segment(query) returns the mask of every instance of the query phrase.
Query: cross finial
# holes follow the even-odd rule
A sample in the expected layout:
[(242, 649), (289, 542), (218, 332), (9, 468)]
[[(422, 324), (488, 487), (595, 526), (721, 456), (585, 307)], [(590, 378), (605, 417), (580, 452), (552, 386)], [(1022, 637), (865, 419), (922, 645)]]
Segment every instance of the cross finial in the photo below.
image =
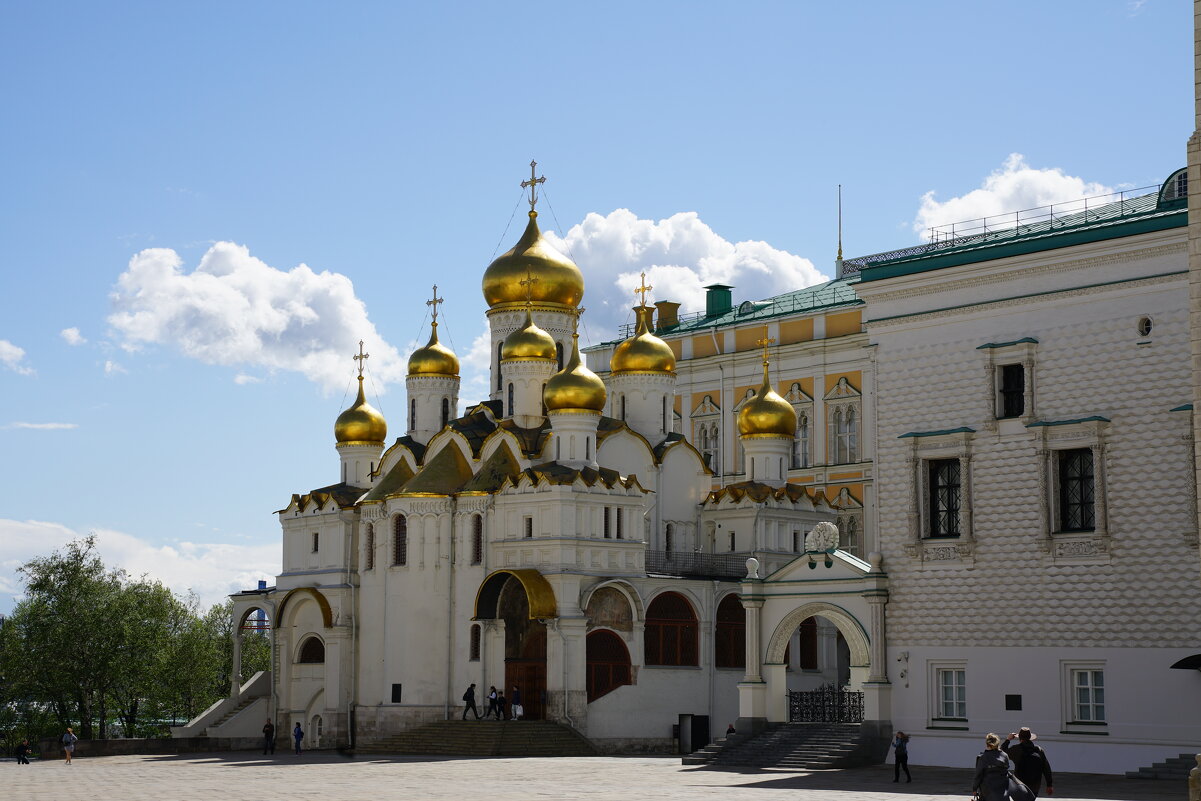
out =
[(634, 294), (641, 294), (641, 306), (646, 307), (646, 294), (653, 289), (653, 286), (647, 285), (645, 280), (646, 276), (646, 272), (641, 272), (641, 283), (639, 287), (634, 290)]
[(581, 306), (576, 309), (576, 313), (573, 318), (572, 325), (573, 323), (573, 336), (578, 337), (579, 322), (582, 314), (586, 309)]
[(770, 338), (765, 335), (755, 343), (763, 348), (763, 363), (765, 366), (769, 364), (768, 350), (769, 346), (777, 341), (773, 338)]
[(526, 288), (527, 302), (527, 306), (531, 305), (532, 301), (533, 285), (541, 280), (533, 276), (531, 269), (527, 267), (527, 274), (526, 278), (519, 281), (519, 284)]
[(444, 302), (443, 298), (438, 297), (436, 283), (433, 286), (433, 299), (425, 301), (427, 306), (432, 306), (433, 308), (432, 315), (433, 323), (435, 326), (438, 314), (438, 305)]
[(536, 161), (530, 161), (531, 173), (530, 180), (521, 182), (521, 188), (530, 188), (530, 196), (528, 201), (532, 210), (534, 210), (538, 199), (537, 192), (537, 188), (538, 184), (545, 183), (545, 177), (536, 177)]
[(366, 358), (369, 358), (369, 354), (365, 353), (363, 349), (364, 343), (361, 339), (359, 342), (359, 354), (352, 357), (358, 364), (359, 379), (362, 380)]

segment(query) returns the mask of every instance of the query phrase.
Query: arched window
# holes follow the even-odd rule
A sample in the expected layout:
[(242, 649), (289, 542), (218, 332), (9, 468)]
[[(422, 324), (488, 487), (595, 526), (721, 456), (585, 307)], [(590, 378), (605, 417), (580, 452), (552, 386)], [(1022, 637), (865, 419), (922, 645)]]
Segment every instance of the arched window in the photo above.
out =
[(631, 684), (631, 662), (629, 652), (621, 637), (609, 630), (599, 629), (589, 633), (586, 638), (587, 690), (587, 699), (589, 703), (605, 695), (618, 687)]
[(621, 420), (625, 421), (627, 417), (627, 407), (626, 396), (623, 394), (620, 399), (620, 416)]
[(509, 383), (507, 391), (507, 416), (512, 417), (514, 413), (514, 387), (512, 383)]
[(403, 515), (398, 515), (394, 518), (393, 537), (393, 565), (400, 566), (407, 565), (407, 518)]
[(809, 465), (809, 420), (807, 414), (798, 414), (796, 437), (794, 444), (793, 464), (793, 468), (807, 468)]
[(476, 565), (481, 564), (483, 552), (483, 544), (482, 515), (477, 514), (472, 517), (472, 547), (471, 564)]
[(470, 644), (469, 659), (472, 661), (479, 661), (481, 657), (481, 626), (478, 624), (473, 624), (470, 629)]
[(745, 668), (745, 658), (746, 614), (738, 596), (731, 594), (723, 599), (717, 608), (715, 631), (715, 666), (719, 668)]
[(555, 349), (556, 347), (556, 354), (557, 370), (562, 372), (564, 364), (563, 355), (564, 355), (564, 351), (562, 343), (556, 342)]
[(415, 398), (410, 401), (409, 429), (411, 431), (416, 429), (417, 407), (417, 402)]
[(503, 342), (497, 344), (496, 382), (497, 380), (496, 388), (498, 392), (503, 388), (502, 367), (502, 360)]
[(674, 525), (669, 523), (665, 526), (664, 545), (665, 552), (670, 553), (673, 551)]
[(374, 568), (375, 549), (375, 534), (373, 524), (368, 524), (366, 530), (366, 540), (364, 566), (365, 570), (370, 570)]
[(444, 397), (441, 401), (441, 426), (444, 428), (449, 421), (449, 399)]
[(847, 410), (845, 421), (846, 454), (846, 462), (853, 462), (857, 461), (857, 433), (858, 423), (855, 409), (852, 407)]
[(297, 662), (301, 664), (321, 664), (325, 662), (325, 650), (323, 642), (317, 637), (310, 636), (302, 642), (298, 652)]
[(840, 464), (844, 462), (843, 454), (844, 442), (843, 412), (841, 408), (835, 408), (831, 414), (830, 435), (828, 449), (829, 463)]
[(656, 597), (649, 606), (647, 613), (644, 639), (645, 661), (646, 665), (689, 666), (698, 665), (698, 622), (691, 606), (683, 596), (673, 592), (666, 592)]

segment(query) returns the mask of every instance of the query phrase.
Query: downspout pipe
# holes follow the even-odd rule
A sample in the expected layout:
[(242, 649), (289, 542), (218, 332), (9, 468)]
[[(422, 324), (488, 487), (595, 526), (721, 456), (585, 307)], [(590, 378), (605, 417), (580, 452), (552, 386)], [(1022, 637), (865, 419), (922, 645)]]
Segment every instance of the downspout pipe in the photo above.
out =
[(719, 487), (724, 487), (724, 461), (726, 457), (726, 430), (724, 385), (725, 387), (724, 368), (720, 361), (721, 349), (717, 336), (717, 326), (712, 326), (711, 331), (717, 358), (716, 365), (719, 371), (719, 398), (722, 409), (719, 427), (719, 446), (717, 464)]

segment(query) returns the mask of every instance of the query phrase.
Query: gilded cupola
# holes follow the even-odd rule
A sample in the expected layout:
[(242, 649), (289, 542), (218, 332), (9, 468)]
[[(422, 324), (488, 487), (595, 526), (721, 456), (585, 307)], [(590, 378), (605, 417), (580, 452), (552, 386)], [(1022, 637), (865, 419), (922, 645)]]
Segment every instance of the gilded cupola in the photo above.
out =
[(651, 319), (654, 311), (653, 307), (643, 305), (634, 307), (637, 323), (634, 335), (617, 346), (611, 359), (611, 370), (615, 375), (627, 373), (658, 373), (675, 374), (676, 357), (669, 345), (651, 332)]
[(524, 324), (505, 338), (501, 348), (501, 361), (516, 359), (541, 359), (553, 361), (557, 360), (556, 344), (552, 336), (533, 322), (530, 310), (527, 305)]
[(337, 443), (383, 443), (387, 435), (387, 425), (383, 415), (366, 401), (363, 386), (363, 377), (361, 373), (358, 377), (359, 386), (356, 401), (351, 407), (341, 413), (335, 422), (335, 435)]
[(768, 340), (764, 339), (759, 343), (764, 345), (763, 373), (763, 383), (757, 394), (739, 412), (737, 421), (739, 434), (743, 437), (770, 437), (779, 436), (794, 437), (797, 421), (796, 413), (791, 404), (772, 389), (769, 379), (766, 351)]
[(603, 381), (582, 363), (578, 346), (578, 334), (573, 334), (573, 350), (568, 363), (564, 368), (549, 379), (543, 391), (543, 400), (548, 411), (569, 410), (586, 410), (600, 412), (604, 408), (607, 392)]
[(522, 281), (531, 273), (536, 279), (530, 298), (534, 303), (573, 309), (579, 306), (584, 290), (584, 281), (580, 269), (546, 240), (541, 233), (537, 223), (537, 211), (530, 210), (528, 226), (516, 245), (493, 261), (485, 272), (482, 283), (483, 296), (491, 308), (525, 302), (527, 293)]
[(458, 358), (450, 349), (440, 343), (438, 339), (436, 319), (431, 323), (431, 335), (427, 344), (413, 352), (408, 361), (408, 375), (430, 375), (454, 377), (458, 376), (460, 367)]

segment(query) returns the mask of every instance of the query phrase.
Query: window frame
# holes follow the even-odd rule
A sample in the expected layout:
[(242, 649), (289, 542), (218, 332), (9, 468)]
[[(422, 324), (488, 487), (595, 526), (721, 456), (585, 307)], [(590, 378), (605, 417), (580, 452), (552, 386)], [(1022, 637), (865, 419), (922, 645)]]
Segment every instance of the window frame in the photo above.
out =
[[(658, 594), (648, 602), (644, 628), (644, 664), (649, 667), (700, 667), (699, 617), (693, 604), (685, 594), (669, 590)], [(679, 598), (691, 615), (691, 619), (660, 617), (654, 617), (656, 606), (669, 596)], [(666, 653), (669, 647), (674, 653), (670, 655)], [(678, 661), (667, 661), (669, 656)]]
[(962, 467), (960, 459), (952, 458), (929, 459), (925, 461), (927, 494), (926, 499), (927, 513), (923, 535), (925, 539), (958, 539), (961, 535), (961, 512), (963, 504), (963, 486)]
[[(970, 710), (968, 700), (968, 666), (966, 660), (932, 660), (928, 663), (929, 677), (929, 728), (942, 728), (965, 729), (970, 719)], [(954, 697), (948, 700), (944, 697), (947, 686), (958, 690)], [(951, 684), (944, 684), (943, 677), (950, 673), (953, 680)], [(954, 705), (949, 711), (946, 705), (949, 703)], [(956, 677), (962, 681), (955, 682)]]
[(407, 516), (401, 512), (392, 517), (392, 567), (406, 567), (408, 563), (408, 537)]
[[(1100, 564), (1110, 562), (1107, 504), (1107, 437), (1111, 421), (1099, 416), (1063, 421), (1037, 421), (1027, 425), (1027, 429), (1035, 435), (1036, 454), (1039, 461), (1039, 499), (1042, 516), (1042, 548), (1054, 561), (1081, 564)], [(1062, 528), (1061, 452), (1089, 449), (1092, 454), (1092, 482), (1093, 528), (1075, 530)]]
[[(1106, 717), (1107, 712), (1105, 708), (1109, 703), (1105, 696), (1106, 682), (1105, 683), (1106, 662), (1098, 660), (1060, 660), (1062, 689), (1061, 689), (1063, 733), (1072, 734), (1107, 734), (1109, 721)], [(1089, 690), (1090, 700), (1085, 704), (1094, 710), (1099, 706), (1101, 719), (1083, 719), (1080, 714), (1081, 704), (1078, 692), (1081, 688)], [(1088, 674), (1089, 683), (1082, 687), (1077, 680), (1081, 674)], [(1093, 681), (1098, 674), (1102, 679), (1098, 685)], [(1100, 701), (1096, 700), (1097, 691), (1100, 691)]]

